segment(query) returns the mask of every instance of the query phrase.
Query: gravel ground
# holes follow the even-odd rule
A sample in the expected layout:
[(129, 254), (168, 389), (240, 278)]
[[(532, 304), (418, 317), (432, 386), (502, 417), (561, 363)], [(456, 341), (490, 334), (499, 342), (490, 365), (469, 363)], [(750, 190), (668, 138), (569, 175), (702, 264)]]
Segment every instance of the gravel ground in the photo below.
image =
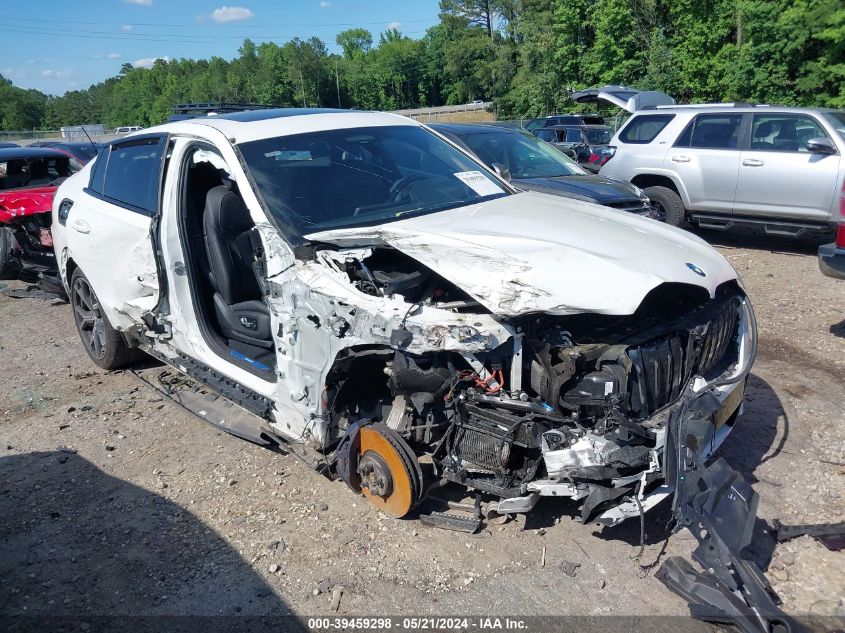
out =
[[(427, 528), (412, 520), (393, 520), (379, 514), (339, 482), (329, 482), (294, 459), (225, 435), (156, 394), (129, 372), (103, 372), (89, 362), (79, 343), (68, 305), (36, 299), (16, 299), (0, 297), (0, 614), (79, 615), (355, 614), (686, 615), (687, 606), (635, 563), (640, 527), (629, 523), (609, 530), (575, 523), (573, 507), (542, 501), (533, 515), (471, 535)], [(721, 454), (751, 480), (761, 499), (753, 552), (792, 615), (845, 615), (845, 552), (830, 552), (808, 536), (776, 546), (764, 522), (827, 523), (845, 521), (845, 286), (818, 273), (812, 245), (752, 237), (729, 240), (708, 234), (737, 269), (755, 305), (760, 335), (759, 356), (746, 394), (745, 413)], [(655, 561), (666, 535), (667, 509), (659, 508), (647, 518), (645, 562)], [(669, 538), (665, 555), (686, 555), (694, 548), (692, 536), (682, 533)], [(565, 563), (578, 563), (573, 577), (562, 572)]]

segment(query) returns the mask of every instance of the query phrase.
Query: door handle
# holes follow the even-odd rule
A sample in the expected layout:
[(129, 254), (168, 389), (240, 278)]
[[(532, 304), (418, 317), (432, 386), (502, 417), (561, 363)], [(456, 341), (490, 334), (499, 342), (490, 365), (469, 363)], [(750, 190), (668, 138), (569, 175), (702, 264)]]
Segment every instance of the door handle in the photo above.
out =
[(755, 167), (762, 166), (764, 165), (764, 161), (756, 159), (746, 159), (742, 161), (743, 166)]
[(686, 163), (690, 161), (690, 157), (682, 155), (677, 155), (679, 156), (674, 156), (670, 159), (674, 162), (681, 163)]
[(76, 219), (71, 222), (71, 227), (76, 231), (83, 234), (87, 234), (90, 233), (90, 225), (85, 221), (80, 219)]

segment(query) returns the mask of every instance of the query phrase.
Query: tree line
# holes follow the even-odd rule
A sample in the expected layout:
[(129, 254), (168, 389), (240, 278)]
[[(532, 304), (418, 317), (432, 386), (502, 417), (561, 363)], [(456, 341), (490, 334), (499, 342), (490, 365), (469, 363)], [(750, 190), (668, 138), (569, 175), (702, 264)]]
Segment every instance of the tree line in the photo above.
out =
[(459, 104), (476, 99), (493, 100), (499, 119), (528, 117), (579, 109), (567, 99), (573, 89), (609, 83), (666, 91), (681, 102), (743, 101), (845, 108), (845, 4), (840, 0), (441, 0), (439, 22), (417, 40), (392, 28), (376, 36), (360, 27), (337, 34), (338, 53), (330, 53), (320, 38), (294, 39), (283, 44), (245, 40), (232, 61), (220, 58), (159, 60), (149, 69), (124, 64), (119, 74), (91, 87), (55, 96), (18, 88), (0, 75), (0, 129), (54, 129), (66, 125), (102, 122), (108, 126), (157, 124), (165, 121), (173, 105), (180, 102), (245, 102), (292, 106), (338, 107), (381, 110)]

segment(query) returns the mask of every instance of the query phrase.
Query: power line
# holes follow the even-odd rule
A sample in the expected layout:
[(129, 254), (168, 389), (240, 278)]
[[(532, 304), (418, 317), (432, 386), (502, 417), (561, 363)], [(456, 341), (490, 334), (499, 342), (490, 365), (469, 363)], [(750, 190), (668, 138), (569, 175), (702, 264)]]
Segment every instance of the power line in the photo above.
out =
[[(124, 42), (143, 41), (167, 43), (206, 44), (219, 43), (220, 39), (225, 39), (241, 41), (248, 39), (255, 39), (291, 41), (295, 39), (308, 39), (310, 35), (298, 35), (292, 36), (288, 34), (260, 35), (218, 35), (213, 40), (205, 39), (196, 39), (204, 36), (196, 36), (188, 34), (164, 34), (142, 33), (116, 33), (108, 32), (51, 28), (37, 29), (33, 27), (4, 27), (0, 27), (0, 32), (16, 33), (31, 35), (43, 35), (58, 38), (81, 38), (90, 39), (91, 35), (96, 35), (98, 39), (114, 40)], [(408, 35), (425, 33), (425, 30), (403, 32), (403, 35)]]
[[(249, 25), (235, 24), (227, 24), (204, 22), (182, 24), (174, 23), (159, 23), (126, 21), (108, 22), (38, 19), (31, 19), (17, 18), (11, 19), (7, 18), (5, 22), (26, 22), (40, 24), (48, 23), (110, 26), (117, 26), (128, 24), (135, 26), (170, 27), (178, 28), (191, 27), (217, 27), (242, 28)], [(262, 24), (261, 27), (310, 27), (314, 28), (323, 27), (327, 28), (343, 26), (386, 25), (392, 22), (397, 21), (403, 24), (436, 21), (437, 16), (409, 20), (395, 20), (395, 18), (387, 18), (383, 20), (369, 22), (337, 23), (298, 23), (276, 24)]]

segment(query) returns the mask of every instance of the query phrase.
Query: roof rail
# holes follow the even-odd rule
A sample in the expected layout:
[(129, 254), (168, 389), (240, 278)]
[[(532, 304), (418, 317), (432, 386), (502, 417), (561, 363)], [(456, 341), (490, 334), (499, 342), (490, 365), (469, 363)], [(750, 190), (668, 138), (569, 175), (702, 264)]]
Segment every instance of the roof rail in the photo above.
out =
[(677, 109), (694, 109), (717, 108), (745, 108), (770, 107), (770, 104), (759, 104), (743, 102), (725, 102), (721, 103), (682, 104), (668, 105), (646, 106), (641, 109), (646, 110)]

